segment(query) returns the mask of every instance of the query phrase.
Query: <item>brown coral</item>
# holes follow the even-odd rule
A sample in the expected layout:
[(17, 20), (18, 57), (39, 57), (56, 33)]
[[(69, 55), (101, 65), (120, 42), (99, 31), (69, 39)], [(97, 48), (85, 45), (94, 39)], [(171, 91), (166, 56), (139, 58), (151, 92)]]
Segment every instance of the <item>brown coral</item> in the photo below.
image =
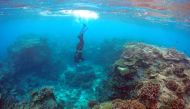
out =
[(112, 109), (146, 109), (146, 107), (141, 103), (140, 103), (136, 100), (126, 100), (128, 101), (118, 99), (116, 100), (115, 100), (111, 103), (113, 103), (113, 105)]
[(113, 107), (111, 108), (115, 109), (119, 109), (117, 108), (122, 109), (127, 109), (128, 107), (128, 105), (126, 101), (125, 100), (117, 99), (112, 102), (113, 103)]
[(159, 109), (170, 109), (172, 108), (166, 105), (162, 105), (164, 106), (160, 106)]
[(183, 97), (184, 92), (185, 92), (183, 87), (178, 87), (176, 91), (176, 95), (180, 98), (184, 98)]
[(189, 78), (185, 78), (184, 80), (183, 78), (183, 82), (185, 85), (185, 95), (186, 93), (189, 97), (190, 95), (190, 79)]
[(162, 54), (162, 55), (164, 59), (172, 61), (180, 61), (185, 59), (185, 58), (184, 54), (177, 52), (178, 51), (174, 49), (170, 49), (166, 51), (167, 52)]
[(189, 77), (187, 77), (183, 79), (182, 82), (186, 85), (190, 85), (190, 81)]
[(190, 84), (188, 85), (186, 85), (185, 88), (185, 92), (189, 97), (190, 95)]
[(176, 66), (178, 65), (174, 66), (175, 67), (173, 73), (178, 77), (182, 78), (186, 76), (184, 73), (184, 68), (181, 66)]
[(146, 107), (141, 103), (140, 103), (136, 100), (128, 100), (127, 102), (128, 106), (129, 104), (128, 109), (146, 109)]
[(176, 91), (179, 85), (173, 80), (168, 80), (166, 83), (166, 87), (171, 90), (174, 91)]
[(143, 104), (136, 100), (126, 100), (116, 99), (110, 102), (105, 102), (98, 105), (96, 105), (91, 109), (146, 109), (146, 108)]

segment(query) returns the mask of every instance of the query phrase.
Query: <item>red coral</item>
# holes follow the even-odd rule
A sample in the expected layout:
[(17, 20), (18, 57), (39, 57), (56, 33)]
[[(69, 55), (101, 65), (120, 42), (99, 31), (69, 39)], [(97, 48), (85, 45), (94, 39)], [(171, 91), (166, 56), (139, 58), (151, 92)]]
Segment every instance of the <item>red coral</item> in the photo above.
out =
[(151, 82), (148, 83), (144, 86), (141, 88), (139, 96), (141, 101), (144, 102), (147, 107), (151, 109), (156, 109), (156, 106), (159, 94), (160, 89), (160, 85), (158, 84), (154, 84)]
[(176, 99), (172, 101), (171, 104), (171, 108), (174, 109), (185, 109), (185, 103), (183, 99)]
[(173, 80), (168, 80), (166, 83), (166, 87), (171, 90), (174, 91), (176, 91), (178, 87), (178, 84)]

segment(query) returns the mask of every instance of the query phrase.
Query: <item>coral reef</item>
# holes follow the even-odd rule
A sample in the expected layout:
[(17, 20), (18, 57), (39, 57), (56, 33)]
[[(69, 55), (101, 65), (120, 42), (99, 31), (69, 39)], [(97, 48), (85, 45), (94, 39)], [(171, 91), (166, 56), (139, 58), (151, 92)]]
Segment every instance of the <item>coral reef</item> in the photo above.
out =
[[(47, 100), (48, 98), (42, 93), (49, 93), (49, 91), (44, 90), (40, 91), (39, 89), (35, 91), (32, 95), (31, 99), (30, 100), (27, 93), (35, 88), (39, 88), (45, 86), (52, 86), (55, 91), (55, 96), (51, 98), (56, 98), (57, 101), (64, 101), (64, 108), (67, 109), (74, 109), (82, 108), (86, 109), (88, 107), (87, 103), (91, 100), (96, 100), (95, 94), (96, 88), (100, 84), (101, 80), (101, 79), (105, 77), (105, 74), (103, 72), (102, 67), (89, 63), (81, 63), (80, 65), (74, 66), (68, 66), (67, 69), (63, 69), (63, 70), (57, 78), (55, 82), (50, 79), (40, 77), (35, 74), (29, 74), (23, 75), (17, 83), (18, 84), (14, 84), (15, 82), (14, 77), (12, 73), (8, 73), (2, 76), (0, 80), (0, 93), (4, 93), (3, 100), (3, 107), (10, 107), (13, 109), (18, 107), (21, 108), (25, 109), (24, 107), (34, 106), (33, 107), (33, 108), (43, 106), (39, 104), (44, 104), (47, 106), (49, 105), (45, 103), (47, 102), (53, 103), (55, 102), (51, 102), (49, 101), (53, 101), (53, 99), (49, 100)], [(16, 97), (14, 98), (9, 98), (11, 97)], [(25, 101), (23, 103), (23, 100), (27, 100)], [(8, 109), (6, 108), (1, 108), (4, 109)], [(45, 98), (46, 100), (42, 99)], [(17, 103), (20, 102), (20, 104)], [(30, 105), (33, 104), (35, 105)]]
[(40, 37), (32, 35), (28, 35), (26, 36), (20, 37), (13, 45), (9, 47), (8, 51), (10, 62), (10, 66), (12, 66), (13, 72), (15, 72), (17, 74), (32, 73), (36, 73), (39, 75), (46, 71), (46, 74), (48, 70), (51, 71), (49, 68), (52, 68), (49, 66), (51, 62), (51, 50), (48, 43), (47, 39), (45, 38)]
[(118, 99), (108, 102), (102, 103), (98, 105), (96, 105), (91, 109), (146, 109), (146, 108), (143, 104), (136, 100), (125, 100)]
[(31, 99), (29, 105), (30, 103), (30, 108), (37, 109), (49, 109), (47, 108), (52, 109), (56, 109), (60, 108), (61, 109), (59, 106), (59, 104), (57, 103), (54, 95), (52, 89), (48, 88), (44, 87), (46, 88), (41, 88), (40, 90), (34, 91), (31, 93)]
[(113, 71), (109, 73), (108, 80), (106, 84), (109, 86), (106, 90), (111, 93), (108, 98), (111, 99), (137, 99), (146, 106), (147, 109), (177, 109), (177, 108), (181, 109), (185, 109), (190, 106), (190, 66), (190, 59), (183, 54), (174, 49), (161, 48), (154, 46), (146, 44), (140, 43), (129, 43), (124, 46), (124, 50), (120, 58), (114, 63), (113, 67)]
[[(189, 109), (190, 105), (190, 59), (183, 54), (174, 49), (163, 48), (141, 43), (129, 43), (123, 47), (123, 52), (118, 60), (117, 58), (122, 49), (120, 45), (122, 41), (116, 42), (116, 45), (112, 45), (114, 41), (110, 41), (108, 45), (105, 43), (100, 50), (101, 55), (95, 63), (101, 62), (101, 66), (105, 64), (104, 68), (89, 62), (85, 62), (78, 65), (57, 65), (51, 62), (56, 61), (52, 57), (52, 51), (48, 42), (47, 39), (36, 37), (21, 37), (23, 38), (15, 42), (9, 49), (9, 64), (3, 63), (0, 67), (0, 109), (62, 109), (63, 107), (66, 109), (78, 109), (82, 108), (86, 109), (88, 107), (92, 109)], [(26, 93), (28, 91), (48, 85), (52, 86), (55, 90), (55, 95), (52, 89), (46, 87), (33, 91), (30, 95), (30, 100)], [(109, 64), (116, 59), (117, 59), (110, 70)], [(110, 51), (110, 47), (114, 47), (114, 51)], [(63, 58), (56, 58), (57, 61)], [(52, 69), (56, 69), (59, 68), (56, 72)], [(57, 102), (61, 100), (61, 103)], [(110, 71), (106, 73), (105, 71)], [(13, 83), (17, 82), (17, 84)], [(66, 67), (59, 67), (64, 66)]]
[(8, 101), (4, 101), (2, 102), (1, 100), (1, 109), (62, 109), (64, 108), (62, 103), (58, 103), (56, 100), (53, 92), (52, 89), (45, 87), (43, 88), (42, 88), (32, 92), (31, 95), (31, 99), (28, 101), (18, 102), (20, 103), (16, 102)]

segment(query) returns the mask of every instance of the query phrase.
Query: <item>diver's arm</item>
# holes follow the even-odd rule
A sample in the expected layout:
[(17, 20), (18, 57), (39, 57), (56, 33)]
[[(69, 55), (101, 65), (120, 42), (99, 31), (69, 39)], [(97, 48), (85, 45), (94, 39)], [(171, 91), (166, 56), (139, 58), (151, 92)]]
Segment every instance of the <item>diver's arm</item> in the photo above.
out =
[(88, 29), (86, 25), (84, 24), (82, 29), (81, 30), (79, 34), (79, 36), (83, 35)]

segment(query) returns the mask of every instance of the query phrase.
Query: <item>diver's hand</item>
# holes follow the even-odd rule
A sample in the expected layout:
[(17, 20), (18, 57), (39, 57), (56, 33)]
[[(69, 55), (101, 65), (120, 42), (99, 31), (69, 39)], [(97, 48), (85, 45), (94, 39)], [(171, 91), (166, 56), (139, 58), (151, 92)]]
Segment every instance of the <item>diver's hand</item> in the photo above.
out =
[(87, 25), (85, 24), (83, 24), (83, 30), (82, 28), (83, 33), (87, 31), (88, 29)]

